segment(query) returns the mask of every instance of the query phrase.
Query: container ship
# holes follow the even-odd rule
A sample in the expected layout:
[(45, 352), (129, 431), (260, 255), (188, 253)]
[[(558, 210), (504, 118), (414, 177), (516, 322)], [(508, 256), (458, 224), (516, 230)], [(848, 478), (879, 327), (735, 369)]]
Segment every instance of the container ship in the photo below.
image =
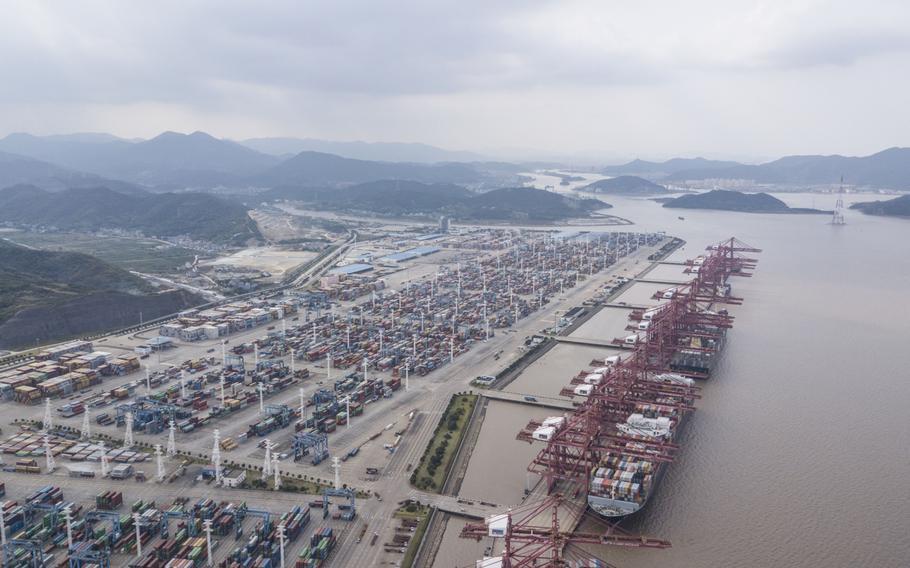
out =
[[(612, 424), (615, 440), (622, 440), (618, 448), (603, 455), (596, 467), (592, 468), (588, 485), (588, 506), (603, 517), (621, 517), (635, 513), (643, 507), (662, 478), (667, 462), (659, 460), (657, 451), (650, 449), (649, 444), (655, 443), (672, 444), (687, 415), (678, 411), (676, 404), (691, 404), (692, 400), (682, 397), (672, 400), (662, 396), (655, 399), (655, 404), (636, 404), (634, 410), (624, 421)], [(653, 377), (656, 383), (692, 386), (694, 381), (690, 378), (675, 374), (666, 373)]]

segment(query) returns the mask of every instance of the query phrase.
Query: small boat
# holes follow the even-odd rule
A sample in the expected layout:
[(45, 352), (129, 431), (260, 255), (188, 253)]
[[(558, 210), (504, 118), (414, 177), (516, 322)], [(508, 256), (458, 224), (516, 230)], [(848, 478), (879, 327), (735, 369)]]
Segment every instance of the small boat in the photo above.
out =
[(685, 220), (685, 217), (681, 216), (679, 216), (678, 219), (681, 220)]

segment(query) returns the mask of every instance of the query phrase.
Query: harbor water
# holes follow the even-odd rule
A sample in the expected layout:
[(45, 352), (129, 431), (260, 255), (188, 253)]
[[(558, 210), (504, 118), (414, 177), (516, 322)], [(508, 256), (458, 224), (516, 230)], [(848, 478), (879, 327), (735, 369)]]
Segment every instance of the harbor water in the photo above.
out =
[[(674, 543), (669, 550), (635, 550), (601, 549), (597, 555), (622, 568), (723, 566), (728, 567), (798, 566), (806, 568), (841, 566), (907, 567), (910, 560), (910, 386), (910, 220), (867, 216), (848, 210), (846, 226), (832, 226), (825, 215), (773, 215), (667, 209), (650, 200), (609, 197), (610, 213), (633, 220), (632, 230), (663, 230), (688, 242), (672, 259), (681, 260), (699, 255), (707, 245), (734, 235), (763, 250), (754, 278), (733, 278), (734, 294), (745, 298), (745, 305), (735, 308), (736, 322), (724, 352), (682, 436), (681, 451), (646, 508), (628, 522), (630, 528)], [(835, 196), (781, 194), (777, 196), (793, 206), (832, 208)], [(496, 456), (500, 463), (527, 459), (527, 447), (509, 437)], [(583, 357), (560, 372), (565, 382), (589, 362)], [(659, 277), (673, 279), (673, 268), (661, 268)], [(454, 565), (441, 553), (435, 566)], [(511, 495), (486, 495), (503, 504)], [(588, 324), (584, 337), (592, 337), (593, 323)], [(616, 322), (608, 321), (603, 329), (615, 330)], [(850, 195), (846, 201), (866, 200)]]

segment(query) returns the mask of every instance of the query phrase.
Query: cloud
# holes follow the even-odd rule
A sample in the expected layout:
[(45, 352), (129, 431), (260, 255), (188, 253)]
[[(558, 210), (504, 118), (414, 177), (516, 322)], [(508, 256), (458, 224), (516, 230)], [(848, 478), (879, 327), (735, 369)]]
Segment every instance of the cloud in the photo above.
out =
[[(671, 129), (711, 120), (716, 92), (706, 92), (705, 85), (747, 98), (754, 84), (788, 95), (794, 69), (804, 71), (803, 80), (825, 76), (830, 67), (869, 79), (867, 71), (895, 58), (906, 66), (910, 5), (902, 2), (780, 1), (693, 0), (688, 2), (575, 0), (307, 1), (276, 0), (260, 3), (215, 0), (143, 2), (85, 1), (59, 3), (36, 1), (6, 4), (0, 11), (0, 122), (12, 129), (91, 129), (90, 120), (119, 126), (119, 133), (147, 135), (157, 121), (163, 129), (223, 128), (220, 134), (238, 137), (274, 133), (384, 139), (432, 133), (435, 143), (469, 143), (478, 138), (476, 115), (522, 132), (509, 142), (505, 133), (496, 133), (499, 142), (522, 147), (529, 136), (545, 141), (547, 135), (516, 126), (524, 121), (584, 125), (584, 115), (609, 116), (598, 105), (621, 100), (624, 116), (659, 117)], [(559, 133), (558, 138), (591, 145), (601, 138), (590, 132)], [(906, 92), (906, 81), (895, 80), (895, 90)], [(43, 116), (22, 115), (30, 107)], [(587, 107), (565, 109), (567, 101)]]

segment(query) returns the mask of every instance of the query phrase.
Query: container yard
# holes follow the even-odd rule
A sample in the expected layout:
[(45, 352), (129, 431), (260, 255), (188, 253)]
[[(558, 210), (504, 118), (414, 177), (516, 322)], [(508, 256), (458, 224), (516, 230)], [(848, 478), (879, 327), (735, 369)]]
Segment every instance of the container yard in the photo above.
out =
[(184, 497), (159, 501), (140, 499), (124, 502), (122, 492), (104, 491), (93, 499), (70, 501), (59, 486), (44, 486), (28, 493), (19, 500), (4, 501), (2, 508), (2, 524), (7, 531), (3, 552), (3, 567), (32, 568), (36, 566), (129, 566), (139, 568), (177, 568), (215, 565), (229, 568), (292, 565), (307, 567), (321, 566), (330, 556), (335, 544), (333, 528), (327, 524), (313, 530), (309, 508), (298, 505), (279, 510), (257, 509), (246, 502), (215, 501), (206, 497), (194, 500)]
[[(279, 496), (293, 490), (310, 494), (292, 498), (323, 519), (329, 532), (316, 539), (314, 521), (286, 553), (283, 565), (318, 566), (337, 557), (338, 565), (370, 565), (375, 558), (400, 559), (402, 543), (388, 514), (407, 493), (409, 472), (422, 454), (437, 411), (476, 376), (494, 375), (527, 352), (532, 335), (561, 329), (582, 311), (575, 307), (602, 288), (617, 286), (617, 276), (656, 251), (667, 240), (661, 234), (524, 232), (494, 228), (435, 237), (431, 248), (399, 238), (373, 243), (376, 269), (363, 275), (317, 280), (310, 286), (227, 303), (221, 307), (186, 312), (154, 329), (76, 343), (4, 372), (4, 406), (19, 422), (0, 444), (6, 466), (21, 487), (46, 479), (64, 489), (91, 484), (92, 496), (82, 507), (111, 512), (130, 493), (141, 495), (139, 530), (143, 564), (135, 564), (136, 536), (114, 548), (112, 565), (187, 566), (205, 562), (204, 521), (220, 517), (193, 516), (187, 503), (174, 503), (174, 496), (191, 496), (191, 504), (216, 491), (218, 504), (251, 502), (256, 495), (279, 504), (266, 510), (289, 511)], [(234, 535), (212, 534), (214, 553), (225, 566), (278, 565), (275, 525), (261, 526), (243, 528), (244, 545), (234, 545)], [(36, 373), (39, 365), (64, 367), (56, 372), (95, 371), (97, 382), (60, 391), (41, 390), (37, 375), (29, 385), (7, 380)], [(187, 534), (179, 543), (159, 543), (145, 527), (165, 517)], [(38, 394), (19, 400), (17, 387), (39, 388)], [(80, 544), (88, 555), (99, 553), (99, 545)]]

